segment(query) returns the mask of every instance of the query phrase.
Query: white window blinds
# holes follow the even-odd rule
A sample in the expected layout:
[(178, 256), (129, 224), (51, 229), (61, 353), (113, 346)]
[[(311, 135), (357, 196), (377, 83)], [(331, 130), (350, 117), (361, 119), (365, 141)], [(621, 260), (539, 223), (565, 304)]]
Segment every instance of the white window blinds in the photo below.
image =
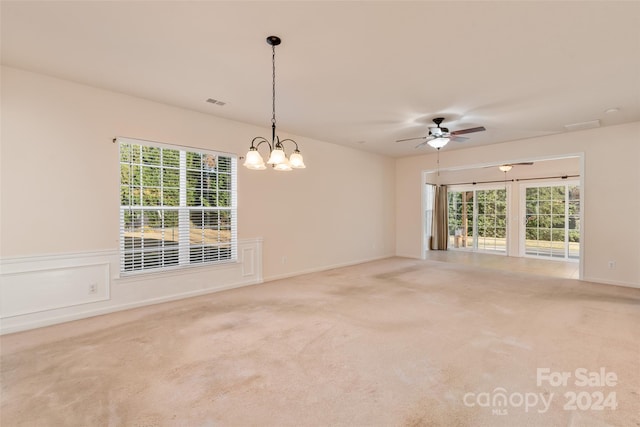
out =
[(120, 154), (120, 237), (121, 271), (126, 272), (166, 268), (196, 264), (229, 262), (237, 260), (237, 196), (236, 187), (237, 159), (235, 155), (159, 144), (146, 141), (124, 138), (118, 138)]

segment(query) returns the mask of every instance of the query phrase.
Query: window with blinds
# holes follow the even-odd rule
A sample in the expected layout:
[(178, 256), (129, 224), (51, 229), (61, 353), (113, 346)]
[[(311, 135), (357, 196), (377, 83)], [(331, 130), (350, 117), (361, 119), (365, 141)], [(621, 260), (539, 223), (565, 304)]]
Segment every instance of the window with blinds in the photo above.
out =
[(126, 272), (171, 268), (196, 264), (229, 262), (237, 260), (237, 205), (236, 182), (237, 158), (233, 155), (201, 150), (196, 151), (132, 139), (118, 138), (120, 154), (120, 243), (121, 271)]

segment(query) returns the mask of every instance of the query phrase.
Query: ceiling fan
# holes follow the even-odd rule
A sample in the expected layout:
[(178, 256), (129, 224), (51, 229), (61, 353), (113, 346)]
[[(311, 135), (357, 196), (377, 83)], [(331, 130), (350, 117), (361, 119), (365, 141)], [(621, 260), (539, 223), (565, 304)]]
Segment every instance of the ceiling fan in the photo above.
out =
[(526, 165), (532, 165), (535, 163), (533, 162), (518, 162), (520, 163), (516, 163), (502, 164), (498, 166), (499, 170), (506, 173), (506, 172), (510, 171), (513, 167), (513, 166)]
[(427, 144), (434, 148), (439, 149), (443, 147), (451, 140), (460, 142), (465, 141), (469, 138), (458, 136), (461, 135), (476, 132), (484, 131), (486, 130), (483, 126), (471, 128), (450, 132), (448, 128), (442, 127), (440, 125), (444, 120), (444, 118), (441, 117), (432, 119), (436, 126), (430, 126), (428, 135), (423, 137), (402, 139), (395, 142), (403, 142), (413, 140), (423, 139), (426, 140), (415, 147), (418, 148)]

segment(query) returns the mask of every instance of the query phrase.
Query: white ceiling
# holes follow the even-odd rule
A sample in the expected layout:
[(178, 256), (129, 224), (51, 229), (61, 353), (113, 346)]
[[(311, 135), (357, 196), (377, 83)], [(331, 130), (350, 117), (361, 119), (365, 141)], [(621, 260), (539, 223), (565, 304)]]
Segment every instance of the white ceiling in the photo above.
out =
[[(482, 125), (488, 131), (471, 134), (468, 143), (449, 143), (445, 150), (521, 139), (565, 131), (564, 125), (599, 119), (604, 126), (640, 120), (640, 2), (506, 2), (292, 1), (288, 2), (204, 1), (1, 1), (2, 64), (21, 68), (264, 127), (264, 137), (269, 135), (271, 108), (271, 50), (264, 38), (276, 34), (284, 40), (276, 50), (278, 130), (397, 157), (424, 154), (433, 148), (413, 149), (417, 142), (394, 143), (397, 139), (425, 136), (431, 119), (443, 115), (450, 130)], [(228, 104), (219, 107), (205, 102), (208, 97), (222, 100)], [(250, 141), (238, 141), (241, 152)], [(609, 108), (619, 108), (617, 113), (604, 113)], [(55, 108), (55, 99), (43, 101)]]

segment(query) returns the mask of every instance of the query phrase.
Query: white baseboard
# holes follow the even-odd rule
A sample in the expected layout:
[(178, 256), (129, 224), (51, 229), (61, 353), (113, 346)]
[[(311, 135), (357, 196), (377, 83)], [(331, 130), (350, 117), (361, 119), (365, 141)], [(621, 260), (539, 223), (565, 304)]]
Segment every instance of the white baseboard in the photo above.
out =
[(353, 261), (326, 266), (312, 268), (289, 273), (276, 275), (268, 276), (264, 278), (264, 282), (267, 282), (284, 279), (297, 276), (340, 268), (379, 260), (394, 257), (396, 256), (392, 254), (369, 258)]
[(610, 285), (640, 289), (640, 284), (638, 283), (627, 282), (619, 281), (614, 281), (610, 280), (591, 277), (583, 277), (582, 281), (595, 283), (600, 284)]

